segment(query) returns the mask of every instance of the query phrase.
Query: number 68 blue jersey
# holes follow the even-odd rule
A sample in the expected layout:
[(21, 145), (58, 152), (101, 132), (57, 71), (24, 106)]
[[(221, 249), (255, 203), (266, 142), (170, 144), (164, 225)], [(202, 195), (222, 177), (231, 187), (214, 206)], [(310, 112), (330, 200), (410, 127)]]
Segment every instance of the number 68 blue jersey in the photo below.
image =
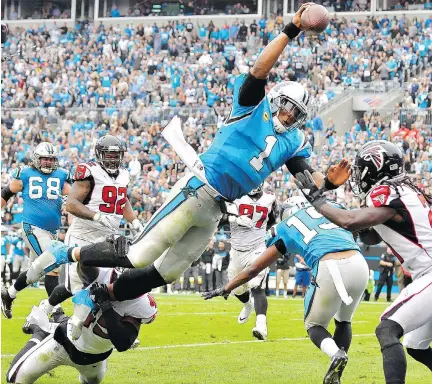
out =
[(247, 75), (240, 75), (236, 80), (234, 85), (233, 104), (230, 115), (217, 133), (208, 150), (200, 157), (205, 169), (206, 178), (212, 187), (224, 197), (231, 201), (240, 198), (259, 186), (270, 174), (278, 169), (292, 157), (296, 156), (308, 158), (312, 150), (303, 133), (300, 129), (292, 129), (284, 133), (276, 133), (274, 126), (269, 100), (265, 96), (257, 106), (241, 106), (238, 101), (241, 87)]
[(270, 229), (267, 234), (266, 241), (267, 248), (273, 245), (280, 239), (285, 246), (286, 252), (300, 254), (311, 269), (315, 269), (320, 259), (328, 253), (340, 252), (350, 250), (360, 250), (351, 233), (331, 222), (310, 206), (298, 211)]
[(43, 173), (31, 167), (18, 167), (14, 172), (12, 177), (22, 182), (22, 195), (24, 203), (23, 210), (23, 222), (33, 225), (51, 232), (55, 232), (60, 226), (61, 222), (62, 192), (64, 184), (69, 180), (69, 173), (63, 169), (57, 169), (49, 174)]

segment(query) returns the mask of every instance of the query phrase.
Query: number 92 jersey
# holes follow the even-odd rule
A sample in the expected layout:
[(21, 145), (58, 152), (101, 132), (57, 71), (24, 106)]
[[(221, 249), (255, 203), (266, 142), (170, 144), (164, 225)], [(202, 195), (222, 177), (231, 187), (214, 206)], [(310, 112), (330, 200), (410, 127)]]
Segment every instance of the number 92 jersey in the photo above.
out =
[(228, 200), (232, 201), (245, 195), (258, 186), (273, 172), (294, 156), (309, 157), (311, 152), (310, 146), (301, 130), (293, 129), (281, 134), (277, 134), (274, 127), (270, 105), (265, 96), (257, 106), (241, 106), (238, 101), (241, 87), (247, 75), (240, 75), (236, 80), (234, 86), (233, 105), (230, 115), (219, 130), (208, 150), (200, 157), (205, 169), (206, 178), (212, 187)]
[(130, 176), (128, 171), (121, 167), (117, 177), (111, 176), (96, 162), (86, 162), (78, 165), (75, 170), (73, 178), (74, 181), (90, 181), (90, 190), (83, 202), (89, 209), (107, 216), (111, 224), (112, 233), (108, 233), (110, 229), (97, 222), (74, 217), (72, 224), (68, 231), (68, 234), (80, 239), (91, 241), (103, 236), (105, 237), (118, 232), (121, 220), (123, 216), (124, 208), (127, 202), (127, 187), (130, 181)]
[(300, 254), (304, 259), (307, 265), (313, 269), (322, 257), (329, 253), (340, 252), (348, 250), (360, 250), (351, 233), (339, 227), (324, 217), (312, 207), (308, 207), (298, 211), (270, 229), (267, 234), (266, 241), (267, 248), (273, 245), (280, 240), (284, 245), (287, 253), (293, 253)]
[(69, 179), (69, 172), (63, 169), (57, 169), (49, 174), (45, 174), (32, 167), (18, 167), (14, 172), (12, 177), (22, 182), (22, 195), (24, 203), (22, 221), (29, 224), (54, 233), (60, 226), (61, 222), (62, 192), (64, 185)]

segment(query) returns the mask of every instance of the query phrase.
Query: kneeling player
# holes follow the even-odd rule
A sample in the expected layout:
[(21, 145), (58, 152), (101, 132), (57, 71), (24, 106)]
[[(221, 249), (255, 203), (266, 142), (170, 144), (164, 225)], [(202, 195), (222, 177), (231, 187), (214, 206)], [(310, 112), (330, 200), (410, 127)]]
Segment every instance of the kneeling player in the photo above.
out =
[[(137, 299), (120, 302), (111, 302), (104, 283), (108, 283), (117, 277), (117, 272), (113, 270), (105, 270), (105, 274), (98, 277), (98, 281), (103, 283), (91, 285), (90, 290), (81, 290), (74, 296), (75, 310), (72, 318), (59, 324), (52, 335), (47, 330), (32, 324), (33, 333), (32, 337), (14, 359), (7, 374), (7, 383), (31, 384), (55, 368), (62, 365), (70, 366), (78, 370), (80, 384), (96, 384), (102, 382), (107, 368), (107, 359), (111, 354), (114, 347), (120, 352), (125, 351), (131, 347), (139, 332), (141, 323), (149, 324), (154, 320), (157, 312), (156, 304), (152, 296), (146, 294)], [(80, 336), (75, 340), (76, 328), (74, 318), (79, 318), (84, 309), (85, 313), (90, 313), (80, 329)], [(40, 309), (38, 313), (46, 316)], [(44, 323), (48, 323), (47, 316)]]
[[(338, 384), (348, 359), (346, 353), (350, 346), (352, 337), (351, 324), (352, 317), (361, 299), (368, 280), (368, 267), (351, 233), (330, 222), (320, 214), (302, 197), (289, 198), (291, 215), (276, 226), (272, 227), (267, 236), (267, 243), (268, 249), (250, 266), (240, 273), (224, 287), (202, 295), (207, 299), (217, 296), (227, 297), (232, 290), (257, 276), (259, 272), (271, 265), (278, 258), (280, 253), (284, 254), (288, 252), (299, 253), (312, 268), (312, 282), (307, 292), (305, 300), (305, 325), (312, 342), (331, 358), (331, 365), (324, 379), (323, 384)], [(333, 317), (335, 321), (335, 332), (333, 336), (326, 330)]]
[[(265, 251), (265, 241), (266, 227), (274, 224), (275, 220), (275, 194), (268, 192), (263, 192), (262, 186), (253, 190), (247, 195), (239, 199), (235, 200), (236, 210), (240, 217), (230, 216), (231, 228), (231, 242), (230, 263), (228, 270), (228, 275), (230, 279), (247, 267), (258, 257)], [(256, 326), (252, 329), (253, 336), (261, 340), (266, 340), (267, 336), (267, 327), (266, 316), (268, 304), (264, 289), (265, 282), (268, 269), (265, 269), (253, 279), (234, 291), (235, 296), (245, 305), (237, 318), (240, 324), (246, 323), (254, 308), (256, 313)]]

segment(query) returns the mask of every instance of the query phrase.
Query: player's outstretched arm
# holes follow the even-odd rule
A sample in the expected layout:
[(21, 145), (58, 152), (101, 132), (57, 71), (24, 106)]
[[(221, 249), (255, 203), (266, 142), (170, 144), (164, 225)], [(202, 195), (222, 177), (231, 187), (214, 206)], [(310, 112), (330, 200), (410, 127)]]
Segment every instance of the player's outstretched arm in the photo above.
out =
[(224, 286), (224, 291), (229, 292), (242, 285), (249, 281), (255, 277), (263, 270), (268, 267), (277, 260), (280, 254), (278, 250), (275, 245), (272, 245), (260, 256), (255, 260), (255, 262), (238, 274), (229, 282)]
[(286, 25), (280, 34), (267, 45), (262, 52), (256, 61), (250, 72), (256, 79), (266, 79), (270, 71), (287, 45), (292, 40), (304, 29), (301, 25), (301, 15), (311, 3), (304, 3), (299, 9), (294, 16), (291, 22)]
[(352, 231), (356, 231), (366, 229), (383, 223), (393, 218), (400, 217), (395, 209), (388, 207), (382, 207), (376, 208), (374, 207), (364, 208), (357, 210), (346, 210), (337, 208), (330, 204), (324, 203), (319, 209), (320, 213), (334, 223), (347, 230)]
[(9, 186), (4, 187), (1, 191), (1, 207), (2, 209), (6, 206), (8, 201), (12, 196), (21, 191), (22, 191), (23, 185), (21, 180), (16, 179), (12, 179), (11, 184), (10, 182)]
[(87, 179), (82, 181), (75, 181), (71, 188), (66, 201), (66, 210), (71, 214), (82, 219), (90, 220), (94, 220), (94, 216), (98, 213), (93, 211), (86, 207), (83, 203), (85, 199), (91, 190), (91, 183)]

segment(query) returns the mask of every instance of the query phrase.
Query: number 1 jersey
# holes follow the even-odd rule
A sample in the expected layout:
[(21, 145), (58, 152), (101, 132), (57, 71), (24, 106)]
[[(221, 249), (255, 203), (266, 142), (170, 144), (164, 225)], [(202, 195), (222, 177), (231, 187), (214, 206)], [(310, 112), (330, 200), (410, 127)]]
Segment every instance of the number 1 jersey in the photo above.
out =
[(78, 164), (74, 173), (73, 181), (90, 181), (90, 190), (83, 202), (89, 209), (95, 212), (99, 212), (109, 218), (111, 225), (111, 229), (97, 222), (74, 217), (72, 224), (67, 233), (79, 239), (93, 241), (101, 237), (106, 237), (118, 232), (124, 210), (127, 200), (127, 187), (130, 181), (130, 176), (127, 170), (121, 168), (117, 177), (113, 177), (106, 172), (98, 163), (92, 162)]
[(272, 173), (294, 156), (309, 157), (311, 153), (311, 148), (305, 137), (304, 133), (299, 129), (293, 129), (281, 134), (275, 132), (270, 105), (265, 96), (257, 106), (241, 106), (238, 101), (241, 87), (247, 75), (239, 75), (234, 83), (233, 105), (230, 115), (219, 130), (208, 150), (200, 157), (205, 169), (206, 178), (212, 187), (228, 200), (233, 201), (245, 195), (258, 186)]
[(57, 231), (61, 223), (62, 192), (64, 185), (69, 180), (69, 172), (63, 169), (57, 169), (49, 174), (43, 173), (32, 167), (18, 167), (13, 174), (13, 178), (22, 181), (22, 187), (23, 209), (22, 221), (51, 232)]

